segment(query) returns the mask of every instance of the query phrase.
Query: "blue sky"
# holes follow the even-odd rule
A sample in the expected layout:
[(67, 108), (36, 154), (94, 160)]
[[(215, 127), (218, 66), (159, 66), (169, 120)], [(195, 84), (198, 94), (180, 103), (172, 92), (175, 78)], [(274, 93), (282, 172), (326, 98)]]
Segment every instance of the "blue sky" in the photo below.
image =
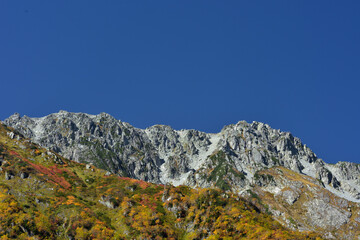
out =
[(1, 104), (0, 119), (4, 119), (15, 112), (33, 117), (38, 117), (62, 110), (95, 114), (106, 112), (137, 127), (145, 128), (154, 124), (167, 124), (176, 129), (193, 128), (208, 132), (218, 132), (223, 126), (240, 120), (265, 122), (278, 129), (291, 132), (302, 139), (316, 154), (327, 162), (347, 161), (360, 162), (358, 151), (360, 130), (359, 92), (360, 68), (360, 1), (89, 1), (7, 1), (0, 1), (0, 54)]

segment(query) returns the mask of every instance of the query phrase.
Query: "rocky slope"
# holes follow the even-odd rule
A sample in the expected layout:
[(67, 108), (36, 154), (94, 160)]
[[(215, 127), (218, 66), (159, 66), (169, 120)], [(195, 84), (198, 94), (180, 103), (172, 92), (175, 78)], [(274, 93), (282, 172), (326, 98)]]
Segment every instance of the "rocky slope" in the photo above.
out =
[(88, 164), (82, 164), (70, 161), (51, 151), (40, 147), (16, 133), (9, 127), (0, 124), (0, 239), (80, 239), (84, 240), (99, 239), (180, 239), (188, 240), (195, 239), (305, 239), (321, 240), (318, 234), (308, 232), (304, 233), (287, 229), (283, 227), (268, 214), (262, 213), (252, 204), (235, 194), (214, 189), (194, 189), (184, 186), (175, 187), (168, 185), (158, 185), (143, 181), (111, 175), (104, 171)]
[[(360, 201), (360, 165), (346, 162), (340, 162), (334, 165), (328, 164), (319, 158), (305, 145), (290, 133), (274, 129), (267, 125), (259, 122), (248, 123), (243, 121), (224, 127), (220, 133), (206, 133), (194, 130), (175, 130), (168, 126), (156, 125), (143, 130), (134, 127), (127, 123), (117, 120), (105, 113), (94, 115), (62, 111), (40, 118), (31, 118), (15, 114), (5, 120), (5, 124), (13, 127), (35, 142), (68, 158), (79, 162), (90, 163), (117, 174), (156, 183), (171, 183), (175, 185), (183, 184), (194, 187), (218, 187), (225, 190), (231, 190), (245, 196), (251, 196), (250, 192), (263, 196), (265, 192), (274, 195), (273, 199), (268, 203), (275, 216), (286, 225), (304, 230), (317, 230), (331, 237), (339, 237), (339, 229), (357, 228), (358, 218), (345, 205), (333, 204), (327, 198), (342, 199), (348, 203), (355, 204)], [(313, 221), (314, 217), (309, 215), (299, 216), (290, 211), (289, 201), (297, 201), (302, 194), (311, 194), (309, 192), (319, 194), (324, 191), (320, 202), (315, 202), (315, 198), (305, 198), (301, 206), (307, 208), (310, 215), (313, 209), (331, 210), (335, 213), (342, 213), (340, 218), (330, 217), (323, 221)], [(301, 183), (306, 187), (300, 191), (297, 182), (288, 179), (290, 175), (281, 175), (270, 174), (275, 180), (269, 182), (267, 178), (259, 177), (259, 172), (282, 167), (301, 177), (307, 177), (315, 188), (308, 189), (308, 184)], [(284, 203), (277, 194), (283, 193), (287, 196)], [(276, 205), (282, 210), (273, 210)]]

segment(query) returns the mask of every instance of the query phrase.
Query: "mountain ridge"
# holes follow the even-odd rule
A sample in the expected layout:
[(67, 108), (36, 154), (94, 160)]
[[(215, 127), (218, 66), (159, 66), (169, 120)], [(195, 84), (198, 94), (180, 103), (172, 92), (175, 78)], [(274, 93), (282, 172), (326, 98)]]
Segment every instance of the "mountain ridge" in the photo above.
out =
[[(53, 115), (57, 118), (60, 117), (70, 117), (76, 115), (86, 117), (96, 122), (100, 122), (104, 117), (120, 124), (125, 127), (132, 128), (136, 132), (144, 132), (154, 145), (159, 145), (159, 139), (153, 136), (161, 131), (173, 134), (172, 138), (177, 138), (181, 141), (186, 138), (186, 134), (194, 134), (201, 135), (208, 143), (211, 142), (207, 147), (211, 147), (211, 150), (206, 150), (200, 153), (190, 156), (194, 158), (201, 158), (194, 160), (202, 161), (214, 152), (216, 147), (217, 142), (214, 143), (210, 141), (210, 137), (214, 141), (220, 141), (221, 135), (227, 129), (233, 131), (239, 126), (251, 126), (252, 129), (257, 128), (262, 128), (266, 131), (270, 130), (285, 137), (285, 141), (294, 141), (303, 147), (308, 156), (308, 161), (301, 161), (301, 163), (290, 163), (295, 165), (286, 167), (313, 177), (315, 177), (314, 167), (310, 164), (319, 159), (318, 165), (326, 165), (326, 168), (331, 168), (335, 171), (339, 171), (332, 166), (342, 165), (351, 166), (358, 169), (357, 164), (348, 162), (339, 162), (335, 164), (330, 164), (326, 163), (315, 155), (306, 145), (301, 143), (301, 140), (296, 137), (293, 137), (290, 132), (283, 132), (278, 129), (273, 129), (267, 124), (255, 121), (248, 123), (245, 121), (240, 121), (237, 123), (224, 126), (220, 132), (216, 133), (208, 133), (192, 129), (188, 129), (174, 130), (171, 126), (158, 124), (143, 129), (134, 127), (128, 123), (116, 119), (109, 114), (105, 113), (101, 113), (97, 115), (93, 115), (84, 113), (72, 113), (62, 110), (58, 113), (54, 113), (44, 117), (36, 118), (31, 118), (26, 116), (20, 117), (20, 114), (16, 113), (4, 121), (4, 123), (17, 129), (27, 137), (32, 138), (36, 143), (41, 143), (41, 131), (41, 126), (42, 122)], [(324, 176), (323, 178), (328, 181), (329, 185), (336, 189), (338, 182), (337, 178)], [(169, 156), (166, 156), (167, 152), (162, 152), (161, 149), (157, 149), (161, 156), (160, 160), (160, 166), (164, 165), (162, 164), (161, 159), (165, 159)], [(36, 126), (31, 128), (31, 127), (25, 125), (30, 121), (36, 121)], [(70, 159), (77, 161), (80, 160), (75, 156), (69, 156), (63, 153), (61, 153)], [(353, 201), (358, 201), (360, 198), (360, 191), (356, 189), (356, 193), (359, 194)], [(69, 130), (78, 131), (76, 125), (71, 125)], [(289, 151), (298, 151), (294, 146), (290, 146)], [(232, 139), (231, 144), (236, 144), (237, 139)], [(281, 147), (286, 148), (286, 142), (283, 142)], [(193, 164), (192, 169), (200, 167)], [(195, 151), (203, 150), (196, 147)], [(325, 171), (322, 175), (329, 174)], [(169, 138), (166, 135), (161, 137)], [(28, 129), (21, 129), (25, 127)], [(159, 181), (160, 177), (157, 180)]]
[(123, 239), (218, 239), (222, 238), (243, 239), (311, 239), (316, 240), (321, 239), (318, 234), (311, 232), (301, 233), (284, 228), (268, 214), (260, 212), (254, 205), (234, 194), (214, 189), (194, 189), (184, 186), (176, 187), (168, 185), (158, 185), (143, 181), (121, 177), (108, 173), (89, 164), (82, 164), (66, 159), (60, 155), (39, 146), (6, 125), (0, 124), (0, 239), (7, 239)]
[[(11, 116), (3, 122), (14, 128), (40, 145), (55, 151), (70, 159), (80, 162), (90, 163), (119, 175), (157, 183), (180, 185), (184, 184), (193, 187), (215, 187), (234, 192), (249, 198), (254, 194), (265, 196), (269, 193), (273, 195), (261, 199), (259, 207), (266, 209), (264, 202), (268, 205), (268, 210), (278, 217), (277, 219), (285, 225), (297, 229), (311, 230), (319, 229), (330, 234), (326, 237), (336, 237), (327, 230), (337, 231), (353, 227), (352, 214), (345, 206), (360, 202), (360, 165), (354, 163), (342, 162), (335, 164), (327, 164), (308, 148), (301, 140), (290, 133), (271, 128), (269, 125), (259, 122), (248, 123), (244, 121), (225, 126), (219, 133), (207, 133), (191, 129), (175, 130), (166, 125), (156, 125), (143, 129), (136, 128), (105, 113), (94, 115), (62, 111), (40, 118), (31, 118), (17, 114)], [(317, 216), (310, 212), (319, 213), (325, 209), (332, 216), (339, 216), (340, 222), (332, 218), (327, 219), (326, 223), (319, 220), (319, 224), (311, 220)], [(306, 217), (296, 214), (297, 201), (303, 201), (308, 213)], [(291, 174), (274, 172), (270, 169), (282, 167), (290, 170)], [(346, 199), (346, 204), (338, 205), (338, 200), (327, 199)], [(307, 197), (315, 193), (321, 201)], [(296, 226), (292, 225), (288, 217), (295, 218)], [(296, 186), (303, 186), (300, 192)], [(287, 201), (287, 197), (295, 201)], [(280, 207), (282, 212), (278, 213)]]

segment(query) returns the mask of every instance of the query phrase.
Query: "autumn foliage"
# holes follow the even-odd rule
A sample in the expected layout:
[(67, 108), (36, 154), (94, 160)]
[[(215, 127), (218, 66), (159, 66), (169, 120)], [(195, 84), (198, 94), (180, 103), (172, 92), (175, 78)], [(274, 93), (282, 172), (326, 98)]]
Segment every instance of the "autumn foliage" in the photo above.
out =
[(120, 177), (114, 175), (106, 176), (105, 171), (93, 168), (89, 169), (83, 164), (72, 162), (54, 154), (51, 154), (28, 141), (9, 139), (6, 133), (9, 129), (0, 124), (0, 239), (160, 239), (315, 239), (319, 236), (312, 233), (299, 233), (284, 228), (269, 215), (260, 212), (255, 206), (238, 196), (215, 189), (193, 189), (183, 186), (176, 187), (153, 184), (143, 181)]

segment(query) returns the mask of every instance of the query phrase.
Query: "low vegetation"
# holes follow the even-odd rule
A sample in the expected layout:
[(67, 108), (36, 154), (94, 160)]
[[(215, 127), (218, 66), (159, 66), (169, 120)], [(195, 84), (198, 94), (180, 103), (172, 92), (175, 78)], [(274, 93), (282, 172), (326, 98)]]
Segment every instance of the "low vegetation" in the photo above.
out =
[[(316, 234), (295, 232), (284, 228), (269, 215), (262, 213), (252, 204), (234, 194), (217, 189), (193, 189), (183, 186), (175, 187), (168, 185), (158, 185), (138, 180), (106, 174), (106, 171), (98, 169), (92, 166), (73, 162), (45, 149), (41, 148), (18, 135), (9, 137), (14, 130), (0, 124), (0, 239), (7, 239), (320, 239)], [(226, 167), (222, 169), (215, 169), (214, 174), (223, 171), (228, 172), (233, 170)], [(221, 155), (214, 157), (214, 161), (221, 161)]]

